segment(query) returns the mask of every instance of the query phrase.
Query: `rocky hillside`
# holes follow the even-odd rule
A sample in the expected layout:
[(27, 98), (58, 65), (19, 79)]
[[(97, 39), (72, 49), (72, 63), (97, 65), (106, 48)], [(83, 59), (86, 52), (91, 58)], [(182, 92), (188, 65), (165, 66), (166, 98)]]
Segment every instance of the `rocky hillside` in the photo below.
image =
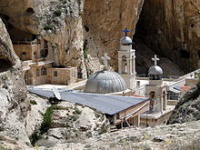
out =
[[(111, 133), (102, 134), (101, 136), (86, 139), (81, 142), (73, 141), (69, 143), (65, 142), (63, 143), (57, 144), (50, 148), (52, 150), (59, 150), (57, 149), (69, 150), (73, 149), (74, 150), (120, 150), (174, 150), (199, 150), (200, 148), (199, 139), (200, 141), (200, 121), (196, 122), (192, 122), (183, 124), (178, 124), (166, 126), (160, 126), (153, 128), (144, 128), (146, 129), (139, 128), (125, 129), (117, 132)], [(39, 149), (44, 150), (47, 148), (45, 147), (39, 147)]]
[(176, 106), (175, 109), (170, 117), (169, 121), (168, 122), (169, 124), (180, 123), (188, 122), (193, 121), (200, 120), (200, 82), (199, 82), (196, 87), (191, 90), (184, 95)]

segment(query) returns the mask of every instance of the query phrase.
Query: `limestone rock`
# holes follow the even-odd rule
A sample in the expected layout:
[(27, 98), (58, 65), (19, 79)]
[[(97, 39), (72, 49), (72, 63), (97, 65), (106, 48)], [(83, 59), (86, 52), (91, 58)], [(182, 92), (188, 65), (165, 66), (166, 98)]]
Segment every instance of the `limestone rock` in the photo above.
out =
[[(111, 150), (109, 149), (119, 150), (123, 149), (124, 150), (136, 149), (155, 150), (172, 150), (181, 149), (185, 150), (192, 149), (199, 149), (200, 131), (200, 121), (195, 121), (197, 122), (192, 122), (181, 124), (158, 126), (154, 128), (129, 128), (122, 130), (116, 132), (103, 134), (98, 137), (95, 137), (83, 140), (81, 143), (76, 141), (68, 143), (69, 142), (59, 143), (50, 148), (52, 150), (62, 149), (69, 150), (71, 149), (76, 150), (94, 149), (94, 150), (98, 149)], [(40, 147), (41, 150), (45, 149), (45, 147)]]
[(0, 59), (0, 98), (0, 133), (3, 135), (7, 136), (25, 143), (25, 142), (29, 143), (28, 137), (26, 134), (25, 129), (24, 118), (26, 117), (29, 106), (28, 100), (26, 98), (26, 91), (25, 84), (21, 77), (21, 64), (19, 60), (14, 52), (10, 38), (2, 21), (0, 20)]
[(111, 65), (116, 71), (117, 67), (117, 52), (119, 49), (119, 44), (121, 37), (125, 34), (121, 31), (126, 27), (128, 28), (132, 31), (129, 35), (131, 38), (135, 32), (135, 27), (139, 17), (143, 4), (144, 0), (128, 0), (124, 1), (116, 0), (85, 0), (83, 18), (83, 24), (85, 29), (84, 36), (85, 42), (87, 41), (88, 46), (88, 50), (92, 57), (96, 57), (101, 58), (102, 55), (106, 52), (108, 53), (111, 58)]
[(136, 35), (141, 38), (148, 47), (154, 50), (160, 54), (168, 58), (174, 62), (174, 63), (178, 64), (181, 69), (187, 72), (200, 68), (200, 53), (199, 49), (200, 45), (199, 41), (200, 39), (200, 0), (175, 0), (177, 1), (169, 0), (165, 1), (161, 0), (146, 0), (143, 7), (143, 10), (140, 16), (140, 19), (137, 26), (137, 31)]

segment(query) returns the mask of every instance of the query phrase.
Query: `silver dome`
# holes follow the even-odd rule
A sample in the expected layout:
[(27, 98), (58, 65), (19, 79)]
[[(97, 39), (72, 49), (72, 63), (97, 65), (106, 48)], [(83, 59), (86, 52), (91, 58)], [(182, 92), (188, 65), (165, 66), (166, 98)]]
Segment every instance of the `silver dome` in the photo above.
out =
[(102, 70), (103, 71), (99, 71), (91, 75), (87, 81), (84, 91), (84, 92), (89, 93), (98, 93), (102, 94), (109, 93), (113, 93), (123, 91), (127, 89), (126, 86), (126, 84), (123, 78), (117, 73), (112, 71)]
[(149, 71), (149, 75), (162, 75), (163, 73), (163, 72), (162, 68), (156, 65), (155, 65), (151, 67), (150, 67)]
[(129, 37), (128, 36), (124, 36), (121, 40), (121, 44), (132, 44), (132, 39)]

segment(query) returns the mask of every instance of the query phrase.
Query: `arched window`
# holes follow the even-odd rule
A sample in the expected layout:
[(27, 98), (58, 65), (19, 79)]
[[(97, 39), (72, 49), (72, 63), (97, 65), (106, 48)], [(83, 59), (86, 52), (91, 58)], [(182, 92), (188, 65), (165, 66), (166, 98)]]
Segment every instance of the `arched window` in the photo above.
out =
[(25, 73), (24, 80), (25, 78), (25, 82), (27, 85), (32, 84), (32, 75), (30, 71), (28, 71)]
[(41, 70), (41, 74), (42, 76), (47, 75), (47, 69), (44, 67), (42, 67)]
[(128, 57), (124, 56), (122, 58), (122, 73), (126, 74), (128, 72), (127, 63), (127, 58)]
[(37, 77), (40, 76), (40, 70), (38, 69), (36, 69), (36, 75)]
[(20, 57), (22, 61), (28, 60), (27, 59), (27, 53), (25, 52), (21, 52)]
[(155, 96), (155, 92), (153, 91), (151, 91), (149, 95), (150, 101), (150, 112), (153, 112), (155, 109), (155, 99), (154, 101)]
[(166, 107), (167, 103), (166, 100), (167, 102), (166, 96), (167, 98), (166, 93), (167, 92), (163, 91), (163, 110), (166, 110), (167, 105)]
[(34, 59), (37, 59), (37, 52), (34, 52)]

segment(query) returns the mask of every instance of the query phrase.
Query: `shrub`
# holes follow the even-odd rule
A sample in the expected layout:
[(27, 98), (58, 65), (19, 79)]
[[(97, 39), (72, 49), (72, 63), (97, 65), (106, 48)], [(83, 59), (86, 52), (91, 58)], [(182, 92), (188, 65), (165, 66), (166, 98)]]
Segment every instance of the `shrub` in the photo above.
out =
[(62, 13), (61, 10), (58, 9), (54, 11), (54, 15), (57, 16), (61, 16)]
[(53, 30), (54, 28), (54, 26), (50, 24), (46, 24), (44, 27), (44, 30)]
[(30, 103), (33, 105), (37, 105), (37, 102), (34, 100), (30, 100)]

